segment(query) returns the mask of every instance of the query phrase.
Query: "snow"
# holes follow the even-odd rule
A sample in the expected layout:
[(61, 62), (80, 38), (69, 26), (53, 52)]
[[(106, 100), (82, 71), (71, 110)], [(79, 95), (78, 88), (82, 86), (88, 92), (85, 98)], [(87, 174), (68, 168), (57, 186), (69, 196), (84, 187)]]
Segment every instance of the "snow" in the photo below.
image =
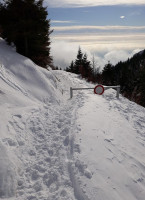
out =
[(0, 199), (13, 200), (97, 200), (130, 200), (144, 200), (145, 194), (145, 109), (121, 96), (117, 99), (115, 90), (111, 89), (106, 90), (103, 95), (95, 95), (92, 90), (73, 91), (73, 99), (70, 99), (70, 87), (96, 87), (92, 84), (87, 83), (77, 75), (61, 71), (52, 71), (49, 67), (48, 71), (37, 66), (29, 59), (16, 53), (14, 49), (6, 45), (4, 41), (0, 38)]
[(124, 200), (131, 199), (133, 200), (138, 199), (143, 200), (145, 196), (144, 184), (145, 185), (144, 179), (145, 177), (144, 169), (145, 171), (145, 153), (144, 149), (145, 139), (144, 134), (145, 128), (144, 124), (145, 114), (143, 108), (121, 97), (119, 101), (113, 97), (116, 93), (112, 90), (108, 90), (103, 97), (98, 96), (96, 102), (96, 96), (90, 96), (90, 94), (85, 96), (84, 106), (78, 110), (78, 124), (79, 130), (77, 134), (77, 142), (82, 152), (76, 154), (77, 158), (81, 164), (92, 173), (91, 180), (85, 175), (85, 171), (82, 173), (79, 169), (77, 173), (84, 176), (81, 180), (83, 190), (88, 194), (88, 198), (92, 200), (99, 199), (117, 200), (124, 199)]

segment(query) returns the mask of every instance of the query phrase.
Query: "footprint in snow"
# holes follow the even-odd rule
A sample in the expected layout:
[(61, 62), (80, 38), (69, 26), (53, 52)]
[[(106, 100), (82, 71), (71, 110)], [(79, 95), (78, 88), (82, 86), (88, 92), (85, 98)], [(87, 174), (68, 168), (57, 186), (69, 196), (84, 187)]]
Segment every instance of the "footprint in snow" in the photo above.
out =
[(137, 178), (137, 182), (141, 182), (140, 183), (144, 181), (144, 179), (143, 178), (139, 178), (138, 180)]
[(58, 123), (57, 127), (60, 128), (62, 127), (62, 123)]
[(34, 181), (39, 179), (40, 176), (38, 171), (36, 170), (34, 170), (31, 175), (31, 179)]
[(51, 184), (58, 181), (58, 174), (54, 172), (49, 172), (51, 173), (46, 173), (43, 177), (43, 183), (48, 187), (50, 187)]
[(79, 160), (78, 159), (75, 163), (75, 167), (77, 167), (79, 172), (83, 175), (87, 177), (85, 178), (91, 179), (92, 178), (92, 174), (89, 169), (88, 169), (86, 164), (85, 164)]
[(33, 185), (35, 186), (33, 186), (36, 192), (38, 192), (42, 190), (42, 183), (39, 181), (38, 181)]
[(13, 118), (22, 118), (22, 116), (18, 114), (19, 115), (13, 115)]
[(65, 136), (69, 133), (69, 129), (70, 128), (66, 127), (60, 132), (60, 135)]
[(69, 136), (66, 136), (66, 137), (63, 142), (64, 146), (68, 146), (69, 142)]
[(74, 147), (74, 152), (81, 153), (80, 146), (79, 144), (75, 144)]
[(10, 138), (7, 138), (3, 139), (3, 142), (5, 142), (10, 146), (17, 146), (17, 142)]
[(113, 140), (114, 139), (104, 139), (104, 141), (111, 143)]

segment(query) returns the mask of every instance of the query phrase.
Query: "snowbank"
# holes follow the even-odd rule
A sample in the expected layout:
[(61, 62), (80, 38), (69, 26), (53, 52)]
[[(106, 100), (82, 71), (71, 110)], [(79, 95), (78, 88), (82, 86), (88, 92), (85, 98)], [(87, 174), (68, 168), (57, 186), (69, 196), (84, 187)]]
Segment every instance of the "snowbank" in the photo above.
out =
[[(28, 96), (27, 100), (38, 101), (43, 101), (47, 98), (53, 101), (57, 102), (58, 99), (59, 101), (59, 96), (56, 90), (55, 89), (55, 83), (52, 74), (46, 73), (46, 70), (41, 68), (36, 65), (29, 59), (21, 55), (17, 54), (13, 48), (9, 46), (6, 45), (4, 41), (0, 38), (0, 66), (1, 72), (0, 74), (2, 82), (1, 85), (2, 88), (0, 88), (1, 92), (5, 93), (5, 91), (3, 91), (3, 84), (7, 83), (6, 84), (6, 89), (8, 88), (7, 92), (12, 93), (11, 90), (18, 91), (20, 91), (24, 98)], [(16, 100), (15, 96), (17, 95), (15, 93), (14, 95), (15, 100)], [(53, 83), (49, 80), (53, 79)]]
[(56, 90), (57, 84), (54, 75), (50, 72), (35, 65), (32, 61), (25, 57), (16, 53), (12, 47), (6, 45), (5, 41), (0, 38), (0, 122), (1, 120), (0, 127), (0, 198), (16, 197), (17, 193), (16, 191), (18, 186), (18, 177), (20, 174), (20, 169), (24, 164), (20, 158), (22, 153), (16, 153), (20, 151), (20, 147), (24, 145), (27, 141), (27, 135), (24, 130), (23, 135), (19, 132), (22, 131), (29, 121), (21, 122), (21, 118), (28, 118), (28, 113), (42, 105), (46, 103), (47, 104), (53, 102), (53, 105), (58, 104), (61, 98), (61, 92), (58, 90)]

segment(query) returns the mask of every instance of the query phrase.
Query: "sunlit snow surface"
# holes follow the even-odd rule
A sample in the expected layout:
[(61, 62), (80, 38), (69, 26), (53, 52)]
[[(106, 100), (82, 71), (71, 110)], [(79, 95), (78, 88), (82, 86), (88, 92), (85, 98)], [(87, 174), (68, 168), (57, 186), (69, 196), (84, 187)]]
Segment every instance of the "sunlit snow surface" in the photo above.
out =
[(116, 97), (116, 92), (112, 89), (107, 90), (102, 96), (95, 95), (92, 90), (74, 91), (72, 100), (70, 97), (70, 87), (95, 87), (82, 80), (76, 75), (61, 71), (48, 71), (38, 67), (28, 59), (16, 53), (12, 48), (5, 45), (4, 41), (0, 40), (0, 199), (19, 200), (145, 200), (145, 109), (137, 104), (129, 101), (120, 95), (119, 101)]

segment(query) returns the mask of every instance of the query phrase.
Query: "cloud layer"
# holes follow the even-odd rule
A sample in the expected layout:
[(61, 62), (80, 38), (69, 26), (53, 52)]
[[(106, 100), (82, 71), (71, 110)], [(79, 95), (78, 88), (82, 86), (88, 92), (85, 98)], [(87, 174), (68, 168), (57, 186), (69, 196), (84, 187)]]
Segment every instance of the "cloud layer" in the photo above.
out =
[(128, 49), (130, 50), (138, 48), (141, 49), (145, 47), (145, 42), (144, 44), (145, 38), (145, 26), (60, 26), (62, 27), (58, 26), (57, 27), (53, 27), (54, 31), (52, 37), (55, 42), (64, 41), (69, 43), (73, 43), (79, 46), (80, 45), (84, 47), (89, 50), (93, 51), (97, 48), (101, 49), (106, 48), (112, 48), (110, 47), (121, 49)]
[(76, 21), (72, 21), (58, 20), (51, 20), (51, 23), (62, 24), (67, 24), (76, 23)]
[[(144, 48), (137, 48), (137, 45), (135, 49), (130, 46), (123, 49), (122, 47), (120, 48), (115, 46), (109, 45), (111, 46), (105, 45), (107, 46), (101, 45), (99, 45), (95, 48), (94, 49), (90, 48), (90, 49), (85, 46), (81, 45), (82, 52), (87, 54), (89, 60), (92, 61), (94, 56), (95, 60), (96, 68), (100, 68), (101, 71), (108, 62), (109, 61), (114, 65), (120, 61), (125, 61), (136, 53), (142, 50)], [(72, 60), (74, 61), (76, 58), (79, 46), (79, 44), (66, 41), (58, 41), (56, 42), (52, 42), (52, 48), (51, 48), (55, 66), (62, 67), (60, 68), (64, 69), (69, 66)]]
[(89, 59), (91, 60), (94, 54), (96, 60), (97, 66), (103, 68), (105, 64), (109, 61), (113, 64), (115, 64), (120, 61), (125, 61), (135, 53), (145, 48), (145, 26), (65, 26), (61, 27), (57, 26), (58, 27), (54, 27), (54, 32), (51, 37), (52, 39), (52, 53), (54, 57), (54, 63), (65, 69), (70, 63), (70, 62), (76, 58), (77, 52), (80, 45), (84, 53), (87, 53)]
[(145, 1), (143, 0), (128, 0), (130, 1), (122, 0), (55, 0), (51, 1), (49, 0), (45, 0), (45, 4), (46, 4), (50, 7), (82, 7), (93, 6), (97, 6), (114, 5), (145, 5)]
[(122, 30), (125, 31), (125, 30), (129, 31), (129, 30), (133, 31), (140, 30), (144, 30), (145, 32), (145, 26), (56, 26), (51, 28), (54, 29), (56, 31), (63, 31), (67, 32), (66, 31), (83, 30), (83, 31), (86, 30), (90, 30), (88, 31), (93, 30), (91, 31), (95, 30), (112, 31), (118, 31)]

